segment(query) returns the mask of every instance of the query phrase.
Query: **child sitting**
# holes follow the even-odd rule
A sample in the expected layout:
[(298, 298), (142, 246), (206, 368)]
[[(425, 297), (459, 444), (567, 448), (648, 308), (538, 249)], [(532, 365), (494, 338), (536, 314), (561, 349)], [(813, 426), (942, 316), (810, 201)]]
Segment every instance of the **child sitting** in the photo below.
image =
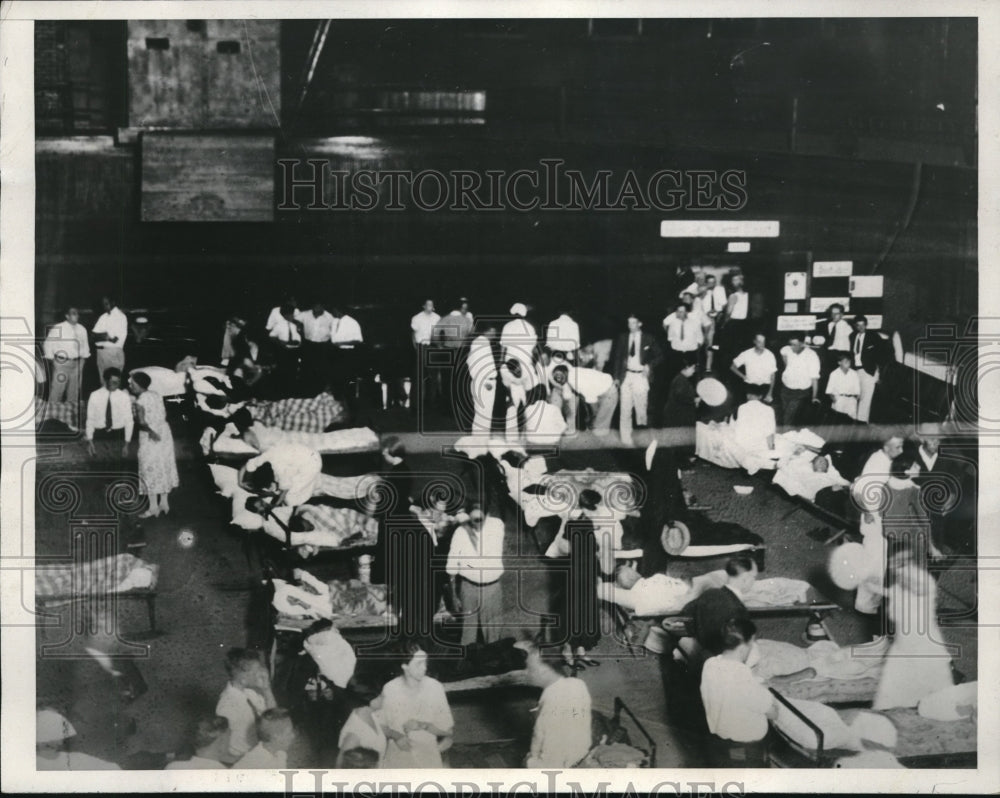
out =
[(214, 713), (228, 720), (230, 732), (230, 754), (234, 760), (244, 755), (257, 743), (256, 718), (276, 704), (271, 688), (269, 675), (258, 653), (251, 650), (236, 648), (227, 653), (226, 668), (230, 680), (220, 696)]
[(756, 632), (754, 623), (745, 617), (727, 621), (722, 631), (722, 653), (707, 660), (703, 667), (700, 690), (711, 737), (710, 746), (710, 765), (718, 767), (767, 767), (766, 740), (769, 728), (768, 720), (777, 716), (777, 703), (773, 696), (754, 676), (747, 662)]
[(288, 710), (279, 708), (270, 708), (262, 714), (256, 724), (259, 743), (234, 764), (234, 769), (281, 769), (287, 767), (287, 751), (295, 740), (296, 734)]

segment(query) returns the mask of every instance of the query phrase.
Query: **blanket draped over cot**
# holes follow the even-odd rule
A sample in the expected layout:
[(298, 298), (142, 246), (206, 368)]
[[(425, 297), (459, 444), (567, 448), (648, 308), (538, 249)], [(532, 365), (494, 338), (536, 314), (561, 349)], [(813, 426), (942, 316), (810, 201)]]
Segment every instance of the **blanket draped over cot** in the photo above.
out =
[(36, 426), (40, 426), (47, 421), (59, 421), (74, 431), (79, 429), (79, 405), (75, 402), (52, 402), (35, 397), (35, 416)]
[(155, 587), (158, 568), (130, 554), (126, 553), (91, 561), (38, 566), (35, 571), (35, 599), (96, 595), (125, 592), (129, 590)]
[[(368, 427), (352, 428), (323, 433), (287, 431), (264, 427), (255, 424), (253, 430), (265, 449), (280, 443), (294, 443), (307, 446), (322, 454), (333, 454), (372, 451), (377, 450), (379, 443), (378, 435)], [(215, 437), (215, 431), (209, 428), (201, 440), (203, 450), (207, 456), (212, 451), (221, 454), (257, 456), (261, 452), (238, 437), (222, 436)]]

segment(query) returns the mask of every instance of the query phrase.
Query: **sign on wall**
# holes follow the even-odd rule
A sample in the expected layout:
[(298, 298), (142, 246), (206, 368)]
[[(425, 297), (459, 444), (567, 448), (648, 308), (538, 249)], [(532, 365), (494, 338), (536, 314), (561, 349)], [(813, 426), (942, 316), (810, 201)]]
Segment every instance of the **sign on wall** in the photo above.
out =
[(814, 277), (820, 278), (831, 277), (851, 277), (853, 266), (853, 261), (814, 261), (812, 273)]
[(865, 298), (881, 298), (883, 295), (883, 276), (879, 275), (877, 276), (855, 276), (851, 278), (849, 292), (852, 297)]
[(809, 310), (813, 313), (820, 313), (825, 314), (830, 306), (834, 304), (841, 304), (847, 313), (850, 309), (850, 300), (846, 297), (811, 297)]
[(798, 301), (805, 300), (807, 295), (807, 272), (787, 272), (785, 276), (784, 299), (787, 301)]

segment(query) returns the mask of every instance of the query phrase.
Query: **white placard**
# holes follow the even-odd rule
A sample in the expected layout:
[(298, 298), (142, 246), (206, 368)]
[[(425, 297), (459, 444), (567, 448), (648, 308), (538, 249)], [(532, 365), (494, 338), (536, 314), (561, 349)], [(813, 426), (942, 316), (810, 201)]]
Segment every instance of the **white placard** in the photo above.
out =
[(815, 261), (813, 264), (813, 277), (848, 277), (852, 275), (853, 261)]
[(782, 315), (777, 318), (776, 330), (780, 332), (795, 331), (806, 331), (813, 332), (817, 324), (817, 319), (811, 315)]
[(866, 315), (867, 323), (867, 330), (880, 330), (882, 327), (883, 319), (883, 315)]
[(805, 300), (807, 287), (807, 272), (791, 272), (785, 274), (784, 299), (790, 301)]
[(704, 220), (662, 220), (660, 230), (660, 236), (666, 238), (728, 238), (732, 239), (751, 238), (775, 238), (779, 236), (780, 226), (779, 221), (750, 221), (732, 220), (726, 221)]
[(750, 242), (729, 242), (727, 245), (727, 252), (732, 253), (745, 253), (750, 252), (751, 248)]
[(849, 292), (852, 297), (879, 298), (883, 296), (883, 276), (880, 275), (876, 276), (856, 276), (851, 278)]
[(811, 297), (809, 311), (815, 313), (826, 313), (830, 306), (838, 303), (843, 305), (845, 313), (850, 310), (850, 302), (849, 298), (845, 297), (823, 298), (825, 297)]

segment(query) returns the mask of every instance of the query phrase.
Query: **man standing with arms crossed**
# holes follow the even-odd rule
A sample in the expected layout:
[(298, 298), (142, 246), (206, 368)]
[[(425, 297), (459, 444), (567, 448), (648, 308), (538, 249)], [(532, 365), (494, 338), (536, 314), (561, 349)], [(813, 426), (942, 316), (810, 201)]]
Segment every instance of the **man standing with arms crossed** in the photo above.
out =
[(109, 368), (115, 368), (124, 374), (125, 368), (124, 346), (128, 331), (128, 324), (126, 314), (119, 309), (114, 298), (104, 295), (102, 302), (104, 313), (99, 317), (92, 330), (96, 344), (96, 364), (100, 378), (103, 380), (105, 371)]

